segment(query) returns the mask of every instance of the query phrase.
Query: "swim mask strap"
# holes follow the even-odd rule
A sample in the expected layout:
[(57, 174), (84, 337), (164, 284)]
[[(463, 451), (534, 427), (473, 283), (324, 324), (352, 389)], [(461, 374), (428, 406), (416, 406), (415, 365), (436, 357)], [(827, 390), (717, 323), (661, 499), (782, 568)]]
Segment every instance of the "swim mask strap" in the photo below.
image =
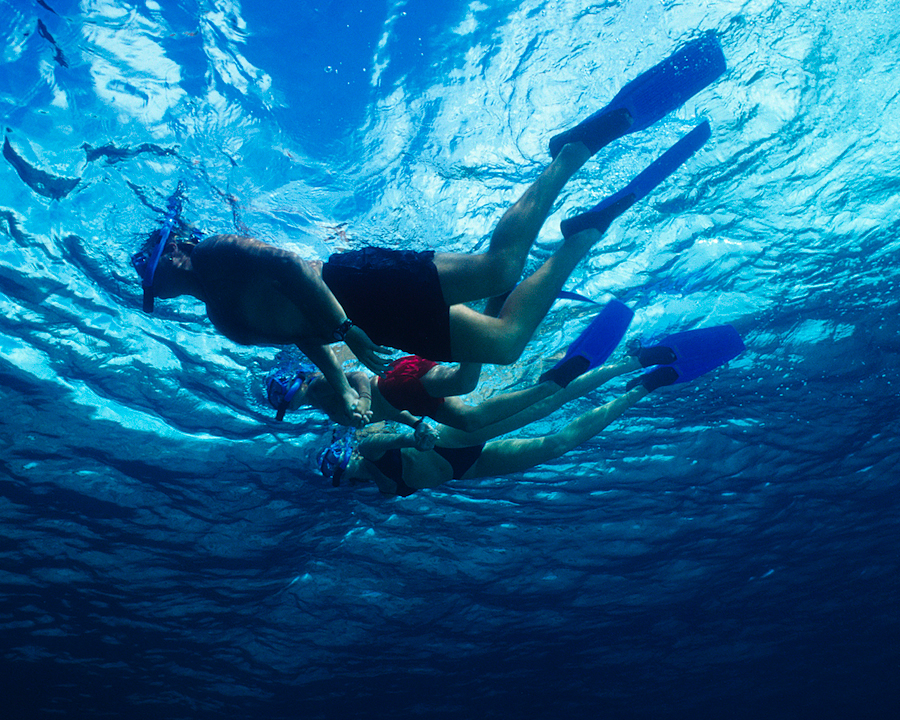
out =
[(169, 198), (167, 202), (167, 212), (162, 222), (160, 230), (160, 239), (152, 252), (139, 251), (133, 255), (131, 261), (133, 266), (142, 278), (143, 296), (143, 310), (152, 314), (154, 307), (153, 284), (154, 276), (165, 247), (180, 214), (182, 207), (183, 182), (179, 181), (175, 191)]

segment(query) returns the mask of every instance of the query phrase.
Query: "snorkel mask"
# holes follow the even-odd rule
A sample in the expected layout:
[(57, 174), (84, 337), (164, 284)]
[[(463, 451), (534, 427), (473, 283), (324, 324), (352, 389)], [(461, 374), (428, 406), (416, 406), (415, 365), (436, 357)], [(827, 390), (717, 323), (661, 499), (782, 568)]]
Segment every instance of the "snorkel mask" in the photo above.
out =
[(303, 363), (284, 353), (277, 358), (280, 363), (270, 370), (266, 378), (266, 390), (268, 402), (276, 411), (276, 421), (282, 421), (291, 401), (304, 384), (315, 371), (313, 366)]
[(132, 255), (131, 263), (142, 279), (143, 295), (143, 310), (151, 314), (154, 308), (153, 283), (155, 273), (164, 250), (182, 209), (182, 202), (183, 184), (179, 181), (175, 191), (169, 198), (167, 202), (167, 212), (163, 220), (159, 233), (159, 239), (152, 251), (142, 250)]
[(350, 429), (343, 429), (339, 431), (336, 428), (333, 432), (333, 443), (319, 453), (317, 460), (320, 470), (324, 477), (331, 479), (333, 487), (339, 487), (341, 477), (348, 466), (353, 454), (353, 443), (354, 431)]

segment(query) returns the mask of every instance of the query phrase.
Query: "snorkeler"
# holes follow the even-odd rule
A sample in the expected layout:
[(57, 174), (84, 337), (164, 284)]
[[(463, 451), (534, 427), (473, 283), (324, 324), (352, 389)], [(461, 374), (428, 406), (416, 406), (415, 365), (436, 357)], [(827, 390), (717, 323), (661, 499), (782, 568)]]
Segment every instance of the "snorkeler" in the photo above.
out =
[(333, 390), (313, 366), (299, 361), (287, 351), (282, 352), (266, 378), (266, 397), (276, 412), (276, 420), (282, 420), (286, 411), (311, 406), (327, 414), (332, 421), (340, 425), (360, 427), (365, 424), (389, 420), (417, 428), (422, 417), (428, 417), (450, 427), (470, 432), (492, 425), (553, 394), (584, 372), (604, 363), (623, 338), (633, 317), (633, 311), (618, 300), (612, 300), (595, 316), (569, 348), (565, 356), (552, 368), (541, 375), (538, 384), (524, 390), (498, 395), (476, 405), (467, 404), (457, 397), (473, 392), (477, 386), (482, 365), (464, 362), (454, 366), (438, 363), (416, 356), (404, 356), (394, 361), (383, 376), (371, 376), (359, 371), (347, 373), (348, 384), (358, 393), (357, 418), (346, 415)]
[(268, 401), (277, 412), (276, 419), (281, 419), (287, 410), (296, 410), (306, 406), (322, 411), (336, 424), (355, 427), (383, 421), (393, 421), (413, 427), (418, 426), (422, 418), (428, 417), (450, 426), (468, 430), (474, 430), (502, 419), (559, 390), (561, 386), (550, 382), (543, 382), (515, 393), (507, 393), (477, 405), (468, 405), (457, 397), (475, 390), (480, 373), (481, 364), (463, 363), (454, 366), (436, 363), (417, 356), (403, 356), (394, 362), (383, 376), (372, 376), (360, 371), (347, 373), (348, 384), (358, 393), (359, 399), (354, 416), (346, 414), (332, 387), (314, 367), (307, 365), (286, 372), (280, 367), (274, 367), (266, 377), (266, 393)]
[[(152, 310), (153, 299), (190, 295), (205, 303), (208, 317), (220, 333), (243, 345), (295, 345), (318, 367), (339, 398), (345, 414), (360, 417), (358, 392), (351, 388), (329, 344), (342, 340), (366, 368), (380, 375), (388, 371), (387, 348), (397, 348), (434, 361), (510, 364), (519, 357), (573, 270), (613, 221), (685, 162), (709, 138), (709, 124), (702, 123), (618, 193), (586, 212), (562, 223), (563, 243), (547, 261), (517, 286), (531, 246), (564, 185), (602, 146), (654, 123), (718, 78), (726, 68), (716, 37), (707, 35), (683, 48), (624, 87), (608, 106), (551, 142), (552, 162), (498, 222), (486, 253), (468, 254), (402, 251), (371, 247), (333, 255), (325, 262), (307, 261), (288, 251), (239, 235), (215, 235), (195, 244), (175, 241), (160, 231), (132, 260), (143, 281), (145, 309)], [(475, 311), (465, 304), (510, 292), (496, 318)]]
[[(678, 333), (661, 339), (657, 345), (641, 348), (618, 363), (596, 367), (576, 378), (564, 389), (504, 420), (475, 432), (466, 432), (438, 425), (435, 446), (429, 450), (418, 449), (415, 439), (408, 433), (375, 433), (364, 438), (355, 450), (348, 435), (333, 444), (320, 454), (320, 471), (336, 485), (343, 479), (371, 481), (385, 494), (407, 496), (420, 489), (433, 488), (452, 480), (502, 476), (523, 471), (561, 456), (599, 433), (636, 403), (658, 388), (678, 383), (688, 382), (736, 357), (746, 348), (733, 326), (725, 325)], [(494, 439), (545, 417), (569, 401), (582, 396), (618, 376), (643, 368), (654, 368), (628, 382), (624, 395), (576, 417), (556, 433), (539, 437)]]

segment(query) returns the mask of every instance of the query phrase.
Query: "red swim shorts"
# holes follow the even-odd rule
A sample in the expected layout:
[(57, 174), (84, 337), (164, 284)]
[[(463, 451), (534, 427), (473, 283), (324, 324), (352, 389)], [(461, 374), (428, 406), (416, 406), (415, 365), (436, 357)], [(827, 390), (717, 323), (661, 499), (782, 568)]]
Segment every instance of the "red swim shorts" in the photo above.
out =
[(400, 410), (406, 410), (415, 415), (429, 416), (444, 402), (443, 398), (434, 398), (426, 392), (421, 382), (421, 378), (438, 363), (416, 356), (404, 356), (393, 362), (390, 370), (382, 377), (378, 379), (377, 386), (383, 397), (394, 407)]

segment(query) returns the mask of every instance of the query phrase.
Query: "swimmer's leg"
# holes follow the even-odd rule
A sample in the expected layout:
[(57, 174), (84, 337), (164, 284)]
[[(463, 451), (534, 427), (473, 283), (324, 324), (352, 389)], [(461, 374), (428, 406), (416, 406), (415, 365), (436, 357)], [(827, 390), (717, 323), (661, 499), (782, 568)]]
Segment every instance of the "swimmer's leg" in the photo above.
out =
[[(548, 311), (577, 264), (589, 251), (616, 218), (656, 187), (706, 143), (711, 133), (708, 122), (703, 122), (682, 138), (621, 190), (588, 211), (563, 222), (561, 228), (565, 239), (561, 247), (532, 275), (523, 281), (510, 293), (497, 318), (487, 317), (463, 305), (452, 305), (450, 313), (451, 351), (453, 360), (502, 364), (510, 364), (518, 359), (537, 327)], [(575, 154), (573, 149), (584, 149), (580, 142), (566, 146), (557, 158)], [(583, 159), (583, 152), (576, 156)]]
[(459, 447), (482, 444), (496, 437), (510, 433), (546, 417), (574, 399), (584, 396), (600, 387), (612, 379), (640, 369), (641, 365), (635, 357), (627, 356), (614, 363), (594, 368), (576, 378), (564, 388), (560, 388), (553, 382), (542, 382), (537, 387), (544, 387), (544, 392), (548, 392), (556, 385), (556, 389), (543, 399), (534, 402), (518, 412), (476, 431), (466, 433), (455, 429), (444, 428), (441, 433), (441, 440), (452, 446)]
[(605, 145), (621, 136), (645, 129), (681, 106), (690, 98), (712, 83), (726, 71), (726, 62), (715, 33), (708, 33), (700, 38), (685, 45), (672, 55), (625, 85), (608, 105), (569, 130), (553, 137), (549, 144), (551, 156), (555, 156), (567, 143), (582, 142), (594, 154)]
[(436, 253), (435, 260), (445, 301), (451, 306), (484, 298), (489, 298), (509, 291), (519, 281), (526, 259), (535, 240), (562, 188), (590, 157), (588, 150), (579, 142), (564, 147), (536, 181), (529, 187), (515, 204), (506, 211), (493, 232), (488, 250), (481, 254)]
[(546, 381), (521, 390), (498, 394), (476, 405), (469, 405), (454, 397), (448, 397), (433, 415), (434, 419), (448, 426), (466, 433), (474, 433), (513, 416), (560, 391), (560, 386), (554, 382)]
[(630, 182), (626, 187), (607, 198), (591, 209), (581, 214), (562, 221), (560, 225), (561, 232), (565, 237), (590, 227), (606, 225), (607, 207), (626, 199), (632, 204), (645, 197), (654, 189), (673, 173), (704, 145), (711, 135), (710, 123), (704, 121), (683, 137)]
[(517, 360), (539, 324), (547, 313), (577, 264), (600, 238), (612, 221), (631, 206), (633, 199), (627, 196), (594, 215), (594, 226), (566, 238), (558, 250), (531, 275), (520, 283), (510, 294), (497, 318), (485, 316), (464, 305), (453, 305), (450, 312), (451, 352), (454, 361), (463, 361), (510, 364)]
[(558, 432), (547, 436), (525, 439), (503, 439), (489, 442), (474, 465), (463, 475), (463, 479), (502, 476), (510, 473), (521, 472), (559, 457), (598, 434), (627, 410), (651, 392), (641, 385), (629, 390), (623, 395), (610, 402), (580, 415)]

